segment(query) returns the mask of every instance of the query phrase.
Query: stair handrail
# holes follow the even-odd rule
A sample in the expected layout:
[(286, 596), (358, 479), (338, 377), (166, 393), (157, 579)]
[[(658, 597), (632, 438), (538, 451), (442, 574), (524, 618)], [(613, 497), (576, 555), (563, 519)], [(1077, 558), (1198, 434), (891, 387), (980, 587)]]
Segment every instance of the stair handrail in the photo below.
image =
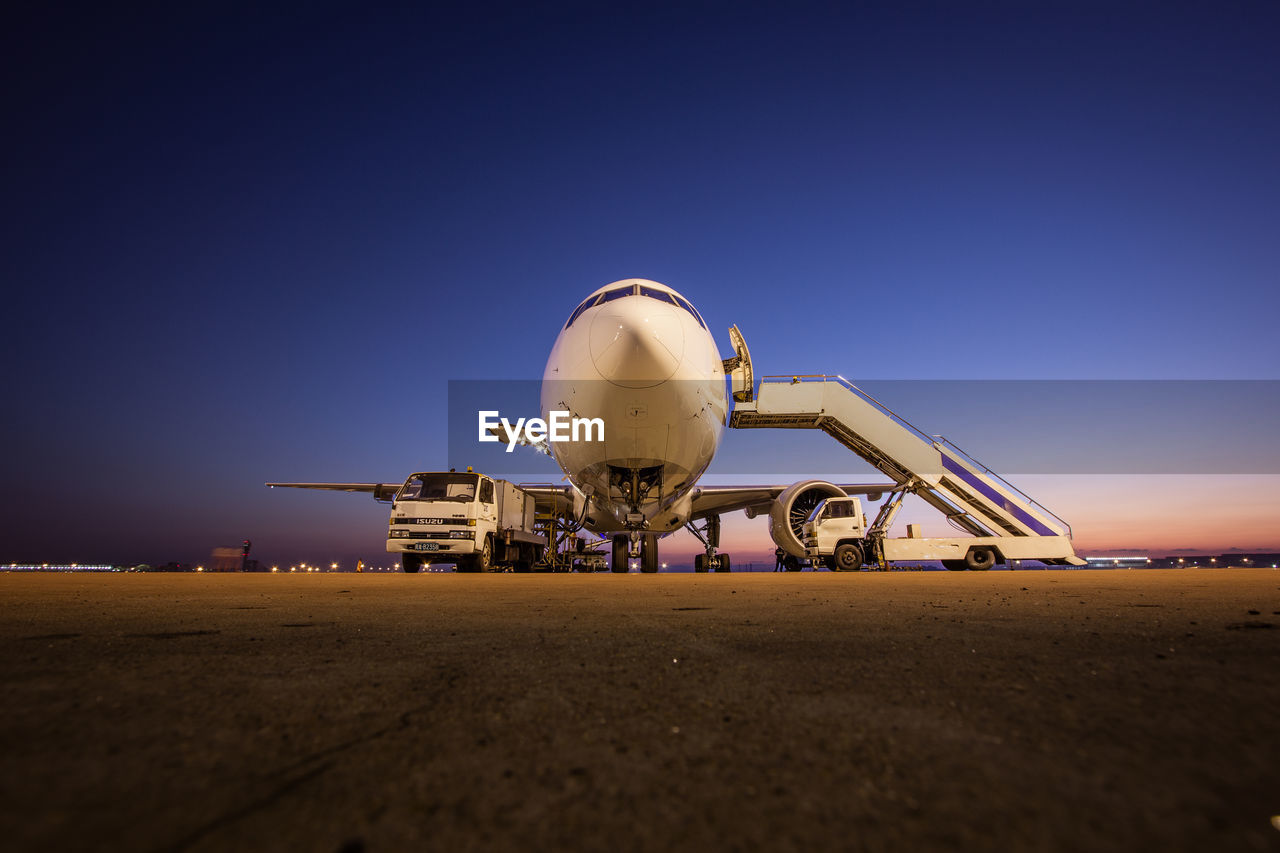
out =
[(963, 460), (979, 469), (1020, 497), (1028, 504), (1058, 523), (1065, 529), (1067, 538), (1073, 538), (1070, 524), (981, 463), (943, 436), (926, 433), (841, 375), (835, 374), (793, 374), (789, 375), (769, 375), (760, 377), (761, 385), (765, 382), (797, 384), (811, 382), (834, 382), (841, 385), (875, 407), (883, 414), (910, 431), (923, 441), (941, 450), (942, 445), (957, 453)]
[(1020, 497), (1028, 504), (1055, 521), (1065, 528), (1067, 537), (1072, 539), (1072, 530), (1070, 524), (1008, 481), (977, 460), (950, 440), (940, 434), (932, 437), (939, 446), (944, 445), (950, 450), (958, 455), (962, 460), (979, 469), (991, 478)]
[(873, 396), (859, 388), (843, 376), (836, 374), (810, 374), (806, 375), (773, 375), (761, 377), (761, 384), (767, 381), (777, 383), (785, 381), (791, 384), (810, 382), (834, 382), (844, 387), (875, 407), (882, 413), (901, 426), (909, 430), (919, 438), (929, 444), (933, 443), (932, 437), (892, 410)]

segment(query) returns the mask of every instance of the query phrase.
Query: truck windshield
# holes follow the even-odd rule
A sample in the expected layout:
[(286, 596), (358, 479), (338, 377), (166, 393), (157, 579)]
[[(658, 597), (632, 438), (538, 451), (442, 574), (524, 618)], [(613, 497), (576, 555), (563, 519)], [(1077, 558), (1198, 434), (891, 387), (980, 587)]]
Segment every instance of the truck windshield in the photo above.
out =
[(818, 519), (849, 518), (854, 516), (852, 501), (840, 500), (838, 501), (823, 501), (812, 511), (807, 520), (814, 521)]
[(441, 473), (413, 474), (406, 482), (397, 495), (396, 500), (446, 501), (469, 502), (474, 500), (476, 492), (477, 474)]

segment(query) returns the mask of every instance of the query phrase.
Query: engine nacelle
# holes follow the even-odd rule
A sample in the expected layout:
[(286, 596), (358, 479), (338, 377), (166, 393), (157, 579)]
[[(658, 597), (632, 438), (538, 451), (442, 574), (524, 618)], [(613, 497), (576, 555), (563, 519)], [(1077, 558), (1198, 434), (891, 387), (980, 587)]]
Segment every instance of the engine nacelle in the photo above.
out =
[(809, 515), (819, 502), (830, 497), (844, 496), (845, 492), (833, 483), (817, 480), (796, 482), (782, 492), (770, 507), (770, 533), (774, 542), (793, 557), (804, 558), (805, 552), (800, 537), (803, 525)]

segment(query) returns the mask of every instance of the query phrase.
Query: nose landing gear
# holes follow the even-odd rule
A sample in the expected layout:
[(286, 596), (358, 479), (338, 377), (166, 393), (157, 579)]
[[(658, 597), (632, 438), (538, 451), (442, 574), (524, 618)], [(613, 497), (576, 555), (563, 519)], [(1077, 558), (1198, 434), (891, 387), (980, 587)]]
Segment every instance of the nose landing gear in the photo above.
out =
[(656, 534), (634, 531), (628, 534), (616, 534), (612, 540), (612, 551), (611, 570), (615, 573), (628, 573), (630, 558), (639, 557), (641, 573), (656, 573), (658, 568), (658, 557), (657, 538)]

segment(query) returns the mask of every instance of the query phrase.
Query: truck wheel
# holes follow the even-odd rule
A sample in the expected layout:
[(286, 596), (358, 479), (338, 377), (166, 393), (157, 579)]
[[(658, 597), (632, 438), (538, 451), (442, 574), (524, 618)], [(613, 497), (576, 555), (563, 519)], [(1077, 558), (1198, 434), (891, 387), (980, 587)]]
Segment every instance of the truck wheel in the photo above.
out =
[(401, 561), (404, 573), (418, 573), (422, 564), (422, 558), (418, 556), (407, 553), (402, 553)]
[(845, 542), (836, 547), (830, 567), (833, 571), (857, 571), (863, 564), (863, 551), (857, 544)]
[(615, 573), (627, 573), (629, 570), (629, 537), (626, 535), (615, 535), (612, 540), (612, 551), (611, 570)]
[(717, 554), (717, 561), (716, 572), (723, 572), (727, 573), (731, 571), (731, 563), (729, 554)]
[(941, 563), (948, 571), (962, 571), (968, 569), (965, 560), (942, 560)]
[(492, 543), (490, 538), (486, 535), (481, 549), (473, 558), (470, 571), (487, 572), (491, 570), (492, 566)]
[(694, 569), (696, 573), (707, 573), (708, 570), (705, 561), (705, 554), (696, 554), (694, 557)]
[(968, 569), (976, 571), (985, 571), (990, 569), (995, 563), (995, 554), (993, 550), (989, 548), (971, 548), (965, 558), (965, 564)]

